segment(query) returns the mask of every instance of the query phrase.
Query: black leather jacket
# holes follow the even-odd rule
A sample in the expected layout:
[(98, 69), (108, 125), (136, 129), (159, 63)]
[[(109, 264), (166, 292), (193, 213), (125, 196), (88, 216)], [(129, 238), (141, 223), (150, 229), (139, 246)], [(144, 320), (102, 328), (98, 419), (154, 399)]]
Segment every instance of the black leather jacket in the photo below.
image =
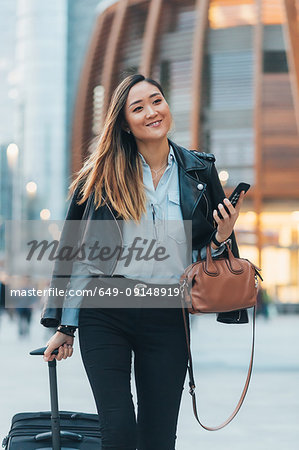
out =
[[(212, 235), (216, 232), (212, 215), (213, 211), (225, 196), (214, 164), (215, 160), (214, 155), (187, 150), (171, 141), (169, 141), (173, 148), (178, 166), (180, 201), (183, 219), (192, 221), (192, 250), (199, 250), (210, 242)], [(109, 246), (108, 238), (114, 246), (116, 241), (121, 245), (122, 241), (122, 228), (123, 220), (117, 217), (116, 211), (109, 205), (105, 205), (95, 210), (92, 197), (81, 205), (77, 205), (79, 187), (73, 195), (68, 211), (59, 245), (63, 245), (63, 237), (67, 232), (67, 220), (73, 220), (107, 220), (111, 220), (111, 232), (109, 236), (105, 235), (105, 244)], [(51, 286), (66, 289), (67, 285), (73, 282), (73, 274), (81, 276), (81, 281), (76, 280), (76, 288), (84, 289), (89, 280), (81, 275), (85, 273), (96, 274), (98, 270), (107, 275), (112, 275), (117, 263), (117, 257), (98, 263), (98, 267), (92, 267), (81, 262), (78, 264), (70, 262), (68, 269), (70, 277), (56, 278), (56, 274), (60, 272), (59, 261), (55, 264)], [(41, 323), (47, 327), (53, 327), (59, 325), (61, 316), (61, 300), (56, 299), (46, 302), (41, 317)], [(248, 315), (246, 310), (230, 312), (218, 314), (217, 320), (226, 323), (248, 323)], [(231, 237), (232, 241), (232, 248), (234, 255), (238, 257), (238, 250), (235, 238), (233, 233)], [(72, 307), (79, 308), (83, 298), (75, 297), (73, 301)]]

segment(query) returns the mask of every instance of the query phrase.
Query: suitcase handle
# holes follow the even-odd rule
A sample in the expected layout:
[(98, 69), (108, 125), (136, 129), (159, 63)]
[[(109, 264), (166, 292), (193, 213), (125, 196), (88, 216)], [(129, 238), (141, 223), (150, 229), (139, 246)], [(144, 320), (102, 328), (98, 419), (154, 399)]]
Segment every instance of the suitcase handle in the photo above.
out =
[[(66, 438), (72, 440), (74, 440), (78, 442), (82, 441), (83, 437), (82, 435), (75, 433), (67, 431), (60, 431), (60, 437), (62, 438)], [(34, 438), (35, 441), (43, 441), (52, 439), (52, 432), (50, 431), (51, 432), (46, 432), (37, 434)]]
[[(47, 348), (48, 347), (43, 347), (41, 348), (40, 348), (33, 350), (28, 354), (32, 355), (43, 355), (45, 351)], [(53, 354), (57, 355), (58, 353), (58, 348), (54, 350), (53, 350), (51, 354), (53, 355)]]
[[(55, 357), (52, 361), (48, 361), (49, 375), (50, 392), (51, 414), (51, 425), (52, 431), (47, 433), (41, 433), (41, 439), (52, 439), (52, 450), (61, 450), (60, 439), (62, 433), (60, 430), (60, 424), (58, 404), (57, 380), (56, 371), (56, 361)], [(43, 347), (31, 351), (29, 355), (43, 355), (47, 347)], [(58, 349), (55, 349), (51, 354), (58, 354)], [(75, 436), (80, 436), (79, 434)]]

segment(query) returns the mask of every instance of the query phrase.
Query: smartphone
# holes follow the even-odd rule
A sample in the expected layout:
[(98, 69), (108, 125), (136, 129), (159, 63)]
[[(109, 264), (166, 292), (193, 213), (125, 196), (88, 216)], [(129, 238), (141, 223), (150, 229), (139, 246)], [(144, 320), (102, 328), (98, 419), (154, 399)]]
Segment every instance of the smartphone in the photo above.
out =
[[(239, 183), (230, 196), (229, 199), (232, 205), (235, 207), (239, 199), (241, 192), (244, 191), (245, 193), (249, 190), (250, 186), (250, 184), (242, 182), (240, 183)], [(218, 210), (218, 215), (221, 219), (223, 218), (220, 212)], [(227, 212), (229, 213), (229, 212), (225, 205), (223, 204)]]

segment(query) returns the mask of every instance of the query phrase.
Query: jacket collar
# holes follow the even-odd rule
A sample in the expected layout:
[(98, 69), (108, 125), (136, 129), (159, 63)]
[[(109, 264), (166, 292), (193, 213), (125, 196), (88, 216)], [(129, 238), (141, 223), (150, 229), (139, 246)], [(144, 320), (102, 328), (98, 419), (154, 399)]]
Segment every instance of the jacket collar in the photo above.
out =
[(206, 163), (198, 158), (194, 155), (193, 156), (192, 152), (178, 145), (169, 139), (168, 140), (169, 144), (173, 147), (174, 152), (177, 163), (186, 171), (192, 171), (197, 170), (206, 169), (207, 167)]

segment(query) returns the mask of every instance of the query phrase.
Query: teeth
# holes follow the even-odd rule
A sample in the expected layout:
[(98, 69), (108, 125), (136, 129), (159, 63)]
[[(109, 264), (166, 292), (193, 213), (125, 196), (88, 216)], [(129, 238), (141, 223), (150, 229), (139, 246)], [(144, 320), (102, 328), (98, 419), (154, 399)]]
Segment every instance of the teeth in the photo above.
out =
[(160, 121), (155, 121), (157, 122), (154, 122), (148, 125), (149, 126), (153, 126), (160, 123)]

